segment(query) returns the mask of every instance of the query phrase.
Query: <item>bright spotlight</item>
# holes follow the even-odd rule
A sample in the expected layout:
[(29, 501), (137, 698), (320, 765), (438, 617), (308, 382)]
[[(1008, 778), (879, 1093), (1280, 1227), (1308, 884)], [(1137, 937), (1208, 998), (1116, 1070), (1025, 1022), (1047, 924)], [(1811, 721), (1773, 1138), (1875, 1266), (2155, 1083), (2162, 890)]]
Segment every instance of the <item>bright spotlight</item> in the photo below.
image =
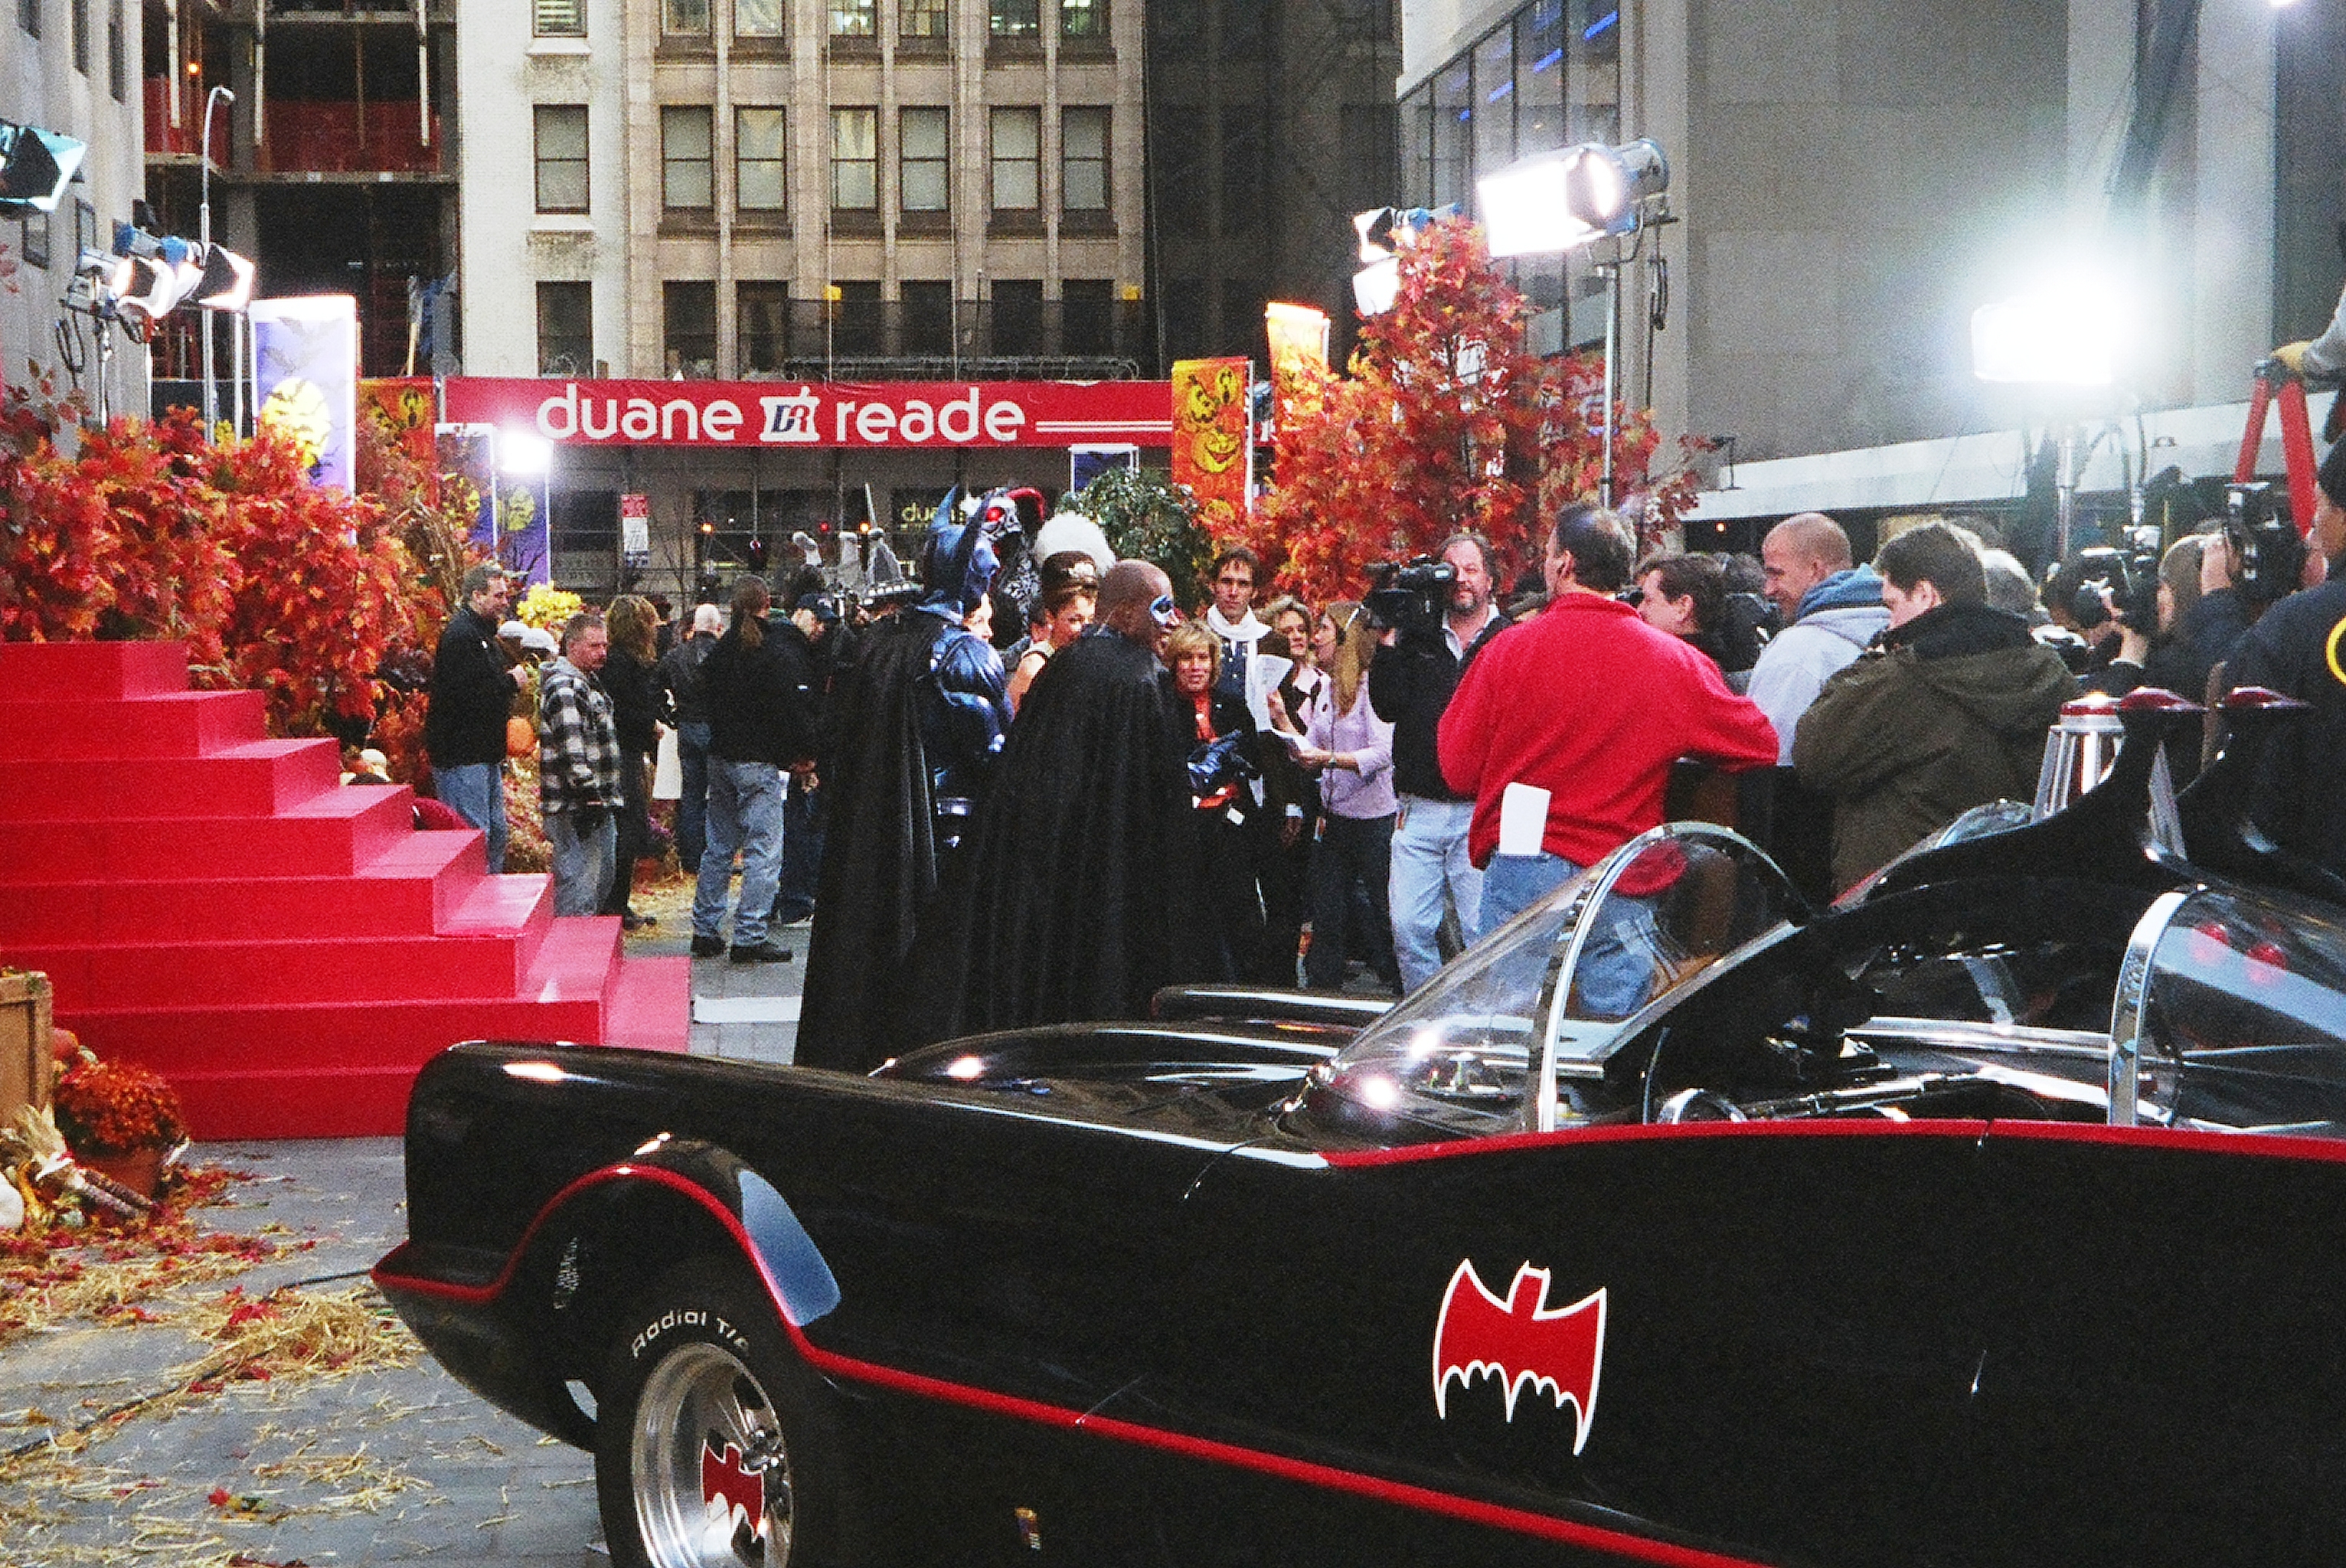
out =
[(1980, 307), (1973, 316), (1973, 357), (1975, 376), (1984, 381), (2045, 385), (2105, 386), (2113, 382), (2125, 322), (2116, 290), (2082, 279), (2068, 279), (2021, 297)]
[(1352, 281), (1357, 309), (1362, 316), (1374, 316), (1390, 311), (1396, 301), (1400, 281), (1398, 258), (1389, 255), (1357, 271)]
[(549, 472), (552, 457), (552, 444), (536, 435), (521, 432), (501, 432), (499, 466), (504, 473), (520, 475), (537, 475)]
[(1661, 148), (1648, 137), (1615, 147), (1589, 144), (1535, 155), (1476, 182), (1490, 248), (1494, 258), (1569, 250), (1601, 238), (1633, 233), (1644, 220), (1644, 203), (1667, 190), (1670, 173)]
[(54, 213), (67, 186), (76, 177), (87, 148), (81, 140), (27, 126), (0, 120), (0, 211), (27, 209)]

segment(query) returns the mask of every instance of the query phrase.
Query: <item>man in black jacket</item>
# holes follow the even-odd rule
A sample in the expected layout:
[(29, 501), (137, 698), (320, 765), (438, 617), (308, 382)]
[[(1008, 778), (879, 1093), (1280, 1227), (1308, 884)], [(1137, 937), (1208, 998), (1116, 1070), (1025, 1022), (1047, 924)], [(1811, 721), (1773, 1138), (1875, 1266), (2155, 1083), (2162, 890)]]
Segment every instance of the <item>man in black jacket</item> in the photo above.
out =
[(2284, 597), (2261, 617), (2241, 643), (2227, 671), (2230, 687), (2263, 686), (2310, 703), (2315, 711), (2274, 736), (2261, 759), (2254, 810), (2256, 824), (2281, 847), (2346, 875), (2346, 813), (2338, 803), (2339, 780), (2346, 775), (2346, 441), (2333, 446), (2320, 469), (2310, 545), (2327, 561), (2328, 578), (2319, 586)]
[(1478, 534), (1461, 532), (1444, 542), (1440, 556), (1455, 571), (1446, 612), (1438, 626), (1401, 627), (1393, 642), (1378, 649), (1369, 675), (1369, 695), (1377, 716), (1394, 725), (1393, 757), (1398, 810), (1392, 849), (1390, 897), (1394, 942), (1404, 993), (1414, 991), (1442, 965), (1438, 939), (1446, 886), (1466, 944), (1478, 937), (1482, 876), (1468, 858), (1467, 839), (1474, 802), (1448, 789), (1436, 758), (1435, 732), (1464, 670), (1480, 648), (1509, 623), (1493, 606), (1494, 572), (1490, 544)]
[(508, 833), (503, 787), (508, 720), (514, 697), (526, 680), (525, 670), (509, 664), (495, 639), (509, 602), (508, 582), (499, 566), (481, 564), (467, 570), (460, 585), (465, 604), (451, 618), (437, 645), (429, 689), (424, 737), (437, 798), (484, 834), (488, 871), (494, 875), (503, 871)]
[(767, 930), (779, 881), (782, 830), (781, 769), (808, 762), (813, 755), (812, 668), (804, 637), (794, 627), (769, 628), (766, 617), (771, 595), (761, 577), (743, 577), (733, 593), (731, 624), (701, 667), (710, 726), (707, 843), (697, 881), (691, 950), (697, 959), (727, 951), (719, 931), (724, 921), (727, 887), (736, 850), (742, 854), (740, 884), (734, 911), (729, 958), (736, 963), (785, 962), (791, 953), (768, 940)]
[(684, 871), (698, 875), (706, 841), (709, 728), (701, 667), (723, 629), (723, 616), (714, 604), (697, 606), (689, 635), (679, 641), (660, 659), (659, 672), (676, 717), (681, 786), (677, 813), (676, 842)]

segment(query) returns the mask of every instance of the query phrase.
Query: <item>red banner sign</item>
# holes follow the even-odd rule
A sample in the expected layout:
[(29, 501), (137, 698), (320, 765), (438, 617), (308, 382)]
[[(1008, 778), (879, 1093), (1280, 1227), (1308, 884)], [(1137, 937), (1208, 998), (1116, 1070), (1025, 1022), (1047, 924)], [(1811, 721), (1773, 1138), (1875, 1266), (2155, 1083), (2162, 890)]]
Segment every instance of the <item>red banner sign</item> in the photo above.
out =
[(1166, 447), (1172, 433), (1170, 384), (1161, 382), (898, 382), (874, 383), (766, 382), (743, 382), (476, 378), (451, 378), (443, 382), (444, 421), (532, 432), (556, 444), (771, 448), (950, 449), (959, 447), (1060, 447), (1112, 443)]

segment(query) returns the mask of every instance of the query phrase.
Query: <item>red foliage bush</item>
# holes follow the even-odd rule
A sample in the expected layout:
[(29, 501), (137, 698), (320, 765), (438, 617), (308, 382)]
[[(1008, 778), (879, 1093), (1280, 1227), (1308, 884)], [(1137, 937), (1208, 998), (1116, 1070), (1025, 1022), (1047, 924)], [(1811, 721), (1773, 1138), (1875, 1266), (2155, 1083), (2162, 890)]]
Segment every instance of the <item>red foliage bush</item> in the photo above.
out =
[(61, 1076), (55, 1087), (53, 1107), (58, 1129), (75, 1155), (118, 1155), (142, 1148), (170, 1148), (186, 1135), (181, 1103), (175, 1090), (159, 1074), (138, 1064), (90, 1061)]

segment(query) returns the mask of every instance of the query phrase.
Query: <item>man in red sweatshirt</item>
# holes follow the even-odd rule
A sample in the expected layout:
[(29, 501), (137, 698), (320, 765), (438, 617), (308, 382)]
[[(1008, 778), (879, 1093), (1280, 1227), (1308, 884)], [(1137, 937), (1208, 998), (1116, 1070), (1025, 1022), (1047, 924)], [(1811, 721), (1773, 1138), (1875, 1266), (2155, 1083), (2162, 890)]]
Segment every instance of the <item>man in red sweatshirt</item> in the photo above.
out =
[(1689, 643), (1657, 630), (1612, 596), (1629, 581), (1635, 557), (1633, 537), (1616, 513), (1576, 503), (1564, 509), (1545, 546), (1545, 570), (1552, 598), (1543, 613), (1497, 636), (1469, 667), (1437, 729), (1439, 762), (1447, 784), (1476, 802), (1468, 840), (1472, 860), (1485, 871), (1482, 929), (1486, 933), (1629, 839), (1661, 823), (1670, 765), (1688, 755), (1735, 771), (1775, 764), (1779, 740), (1761, 709), (1727, 687), (1715, 663)]

